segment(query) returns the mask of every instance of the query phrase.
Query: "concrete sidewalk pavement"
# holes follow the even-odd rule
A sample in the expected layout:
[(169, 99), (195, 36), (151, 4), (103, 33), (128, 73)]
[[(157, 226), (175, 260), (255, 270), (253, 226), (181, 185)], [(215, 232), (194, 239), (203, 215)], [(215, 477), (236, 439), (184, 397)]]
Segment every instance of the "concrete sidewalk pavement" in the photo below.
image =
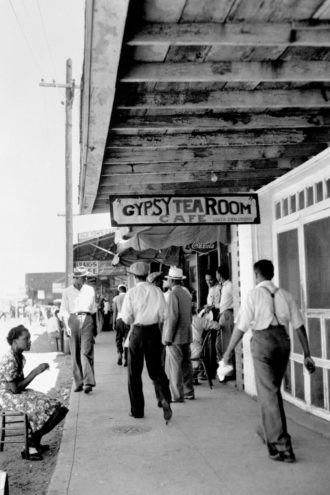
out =
[(117, 366), (113, 332), (105, 332), (98, 335), (95, 350), (95, 363), (97, 386), (91, 394), (71, 393), (70, 411), (66, 419), (60, 451), (47, 495), (88, 495), (93, 492), (99, 495), (213, 495), (217, 493), (227, 495), (271, 495), (281, 493), (288, 495), (328, 495), (330, 488), (329, 454), (330, 450), (330, 424), (286, 404), (289, 431), (292, 436), (297, 462), (293, 464), (285, 464), (268, 459), (266, 450), (255, 433), (259, 412), (257, 403), (245, 394), (236, 390), (232, 385), (215, 383), (214, 389), (210, 390), (206, 382), (196, 388), (196, 400), (172, 405), (173, 417), (169, 424), (165, 425), (161, 409), (157, 408), (153, 387), (146, 371), (143, 378), (146, 405), (144, 419), (135, 419), (128, 416), (130, 408), (127, 387), (127, 368)]

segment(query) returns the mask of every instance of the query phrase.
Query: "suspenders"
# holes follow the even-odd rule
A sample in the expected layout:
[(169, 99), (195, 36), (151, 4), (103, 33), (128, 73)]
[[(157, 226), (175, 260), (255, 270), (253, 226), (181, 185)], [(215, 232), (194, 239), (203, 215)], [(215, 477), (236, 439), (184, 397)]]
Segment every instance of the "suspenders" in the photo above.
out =
[(270, 291), (267, 287), (263, 286), (261, 288), (265, 289), (271, 296), (272, 297), (273, 309), (273, 313), (278, 323), (278, 325), (281, 325), (276, 314), (275, 303), (275, 294), (278, 290), (278, 288), (275, 289), (274, 293)]

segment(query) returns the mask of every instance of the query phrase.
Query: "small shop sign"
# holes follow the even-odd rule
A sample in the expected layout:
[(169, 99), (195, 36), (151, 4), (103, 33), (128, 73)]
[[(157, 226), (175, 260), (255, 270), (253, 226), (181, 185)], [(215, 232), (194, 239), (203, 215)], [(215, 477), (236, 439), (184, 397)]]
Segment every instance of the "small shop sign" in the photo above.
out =
[(206, 243), (200, 242), (194, 242), (190, 244), (185, 246), (184, 250), (187, 254), (188, 253), (196, 252), (200, 254), (205, 254), (210, 252), (216, 249), (217, 247), (217, 242), (204, 242)]
[(75, 267), (84, 266), (90, 273), (96, 277), (99, 276), (113, 276), (126, 275), (126, 268), (122, 266), (112, 266), (111, 261), (100, 261), (96, 260), (94, 261), (78, 261), (74, 263)]
[(247, 224), (260, 223), (258, 196), (254, 193), (235, 193), (227, 195), (212, 195), (202, 196), (188, 195), (180, 196), (158, 195), (128, 196), (124, 195), (116, 196), (110, 196), (110, 211), (112, 226), (157, 225), (177, 225), (222, 224)]

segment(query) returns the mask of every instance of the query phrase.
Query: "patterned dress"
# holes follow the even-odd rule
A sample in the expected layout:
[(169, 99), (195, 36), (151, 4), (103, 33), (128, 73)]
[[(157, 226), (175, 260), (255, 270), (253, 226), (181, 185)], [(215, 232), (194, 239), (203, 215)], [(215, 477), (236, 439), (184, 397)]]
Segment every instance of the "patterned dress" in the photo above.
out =
[(22, 354), (21, 359), (13, 353), (12, 348), (0, 359), (0, 411), (3, 409), (26, 413), (28, 417), (29, 422), (32, 432), (38, 431), (47, 421), (52, 415), (57, 407), (61, 405), (59, 401), (49, 397), (45, 394), (31, 389), (26, 389), (19, 393), (15, 394), (10, 391), (9, 382), (21, 382), (24, 378), (23, 370), (26, 359)]

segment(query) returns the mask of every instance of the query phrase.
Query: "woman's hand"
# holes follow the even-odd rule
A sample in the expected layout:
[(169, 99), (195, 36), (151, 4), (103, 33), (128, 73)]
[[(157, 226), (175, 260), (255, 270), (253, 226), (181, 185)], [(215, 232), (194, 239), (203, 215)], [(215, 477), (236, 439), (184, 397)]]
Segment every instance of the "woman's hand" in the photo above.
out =
[(42, 363), (36, 367), (35, 370), (36, 374), (38, 374), (38, 375), (45, 371), (45, 370), (49, 369), (49, 364), (47, 363)]

